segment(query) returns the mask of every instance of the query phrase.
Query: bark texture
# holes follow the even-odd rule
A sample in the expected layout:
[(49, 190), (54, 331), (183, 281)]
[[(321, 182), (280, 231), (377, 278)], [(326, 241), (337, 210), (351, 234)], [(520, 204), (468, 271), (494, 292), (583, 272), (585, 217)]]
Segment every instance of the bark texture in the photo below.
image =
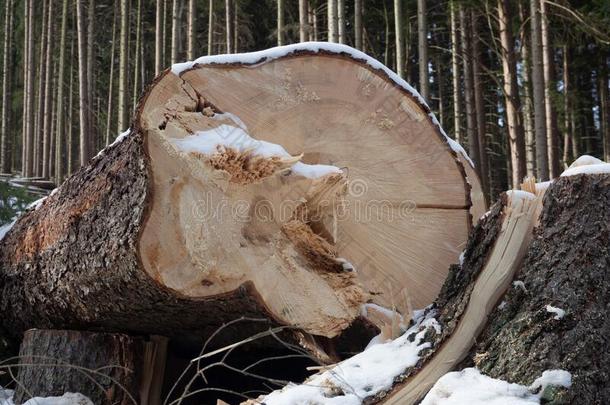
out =
[[(180, 298), (163, 287), (141, 270), (137, 248), (137, 242), (150, 194), (149, 159), (144, 152), (143, 137), (137, 132), (108, 150), (106, 158), (98, 158), (67, 180), (59, 191), (46, 199), (40, 207), (25, 214), (0, 243), (0, 310), (2, 314), (0, 334), (15, 341), (20, 339), (22, 333), (31, 328), (66, 329), (100, 329), (172, 336), (185, 333), (210, 334), (223, 323), (241, 316), (257, 318), (266, 312), (252, 294), (250, 284), (243, 285), (233, 295), (203, 300)], [(254, 331), (246, 326), (239, 333), (243, 339)]]
[(61, 396), (67, 392), (78, 392), (90, 398), (94, 404), (105, 405), (114, 405), (133, 404), (138, 398), (139, 380), (143, 363), (144, 341), (140, 338), (133, 338), (126, 335), (58, 330), (29, 330), (25, 334), (20, 353), (20, 365), (17, 379), (19, 383), (14, 396), (15, 403), (20, 404), (26, 401), (32, 396), (38, 397)]
[[(601, 404), (610, 402), (610, 387), (607, 383), (610, 375), (610, 353), (607, 349), (607, 337), (610, 333), (610, 316), (607, 309), (610, 304), (610, 284), (608, 280), (610, 267), (610, 176), (601, 174), (564, 177), (557, 180), (546, 193), (541, 221), (517, 279), (524, 283), (526, 289), (512, 288), (505, 297), (506, 306), (502, 310), (496, 309), (473, 351), (478, 354), (477, 368), (492, 377), (529, 385), (547, 369), (563, 369), (572, 373), (573, 383), (569, 390), (549, 390), (543, 397), (555, 404)], [(554, 320), (555, 314), (546, 310), (547, 304), (565, 310), (565, 318)]]

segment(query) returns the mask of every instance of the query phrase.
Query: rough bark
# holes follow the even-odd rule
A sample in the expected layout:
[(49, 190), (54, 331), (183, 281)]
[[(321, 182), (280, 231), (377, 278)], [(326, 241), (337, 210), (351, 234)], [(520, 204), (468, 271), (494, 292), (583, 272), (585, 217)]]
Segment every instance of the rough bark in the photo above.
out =
[[(565, 369), (573, 375), (572, 388), (556, 392), (550, 391), (545, 399), (557, 404), (600, 404), (610, 402), (610, 386), (606, 383), (610, 372), (610, 354), (607, 349), (607, 337), (610, 332), (610, 318), (607, 310), (610, 294), (608, 275), (610, 267), (610, 210), (610, 176), (600, 174), (560, 177), (547, 191), (539, 225), (528, 253), (517, 279), (523, 282), (525, 289), (512, 288), (503, 299), (507, 305), (491, 314), (489, 323), (479, 338), (473, 352), (479, 360), (476, 364), (481, 371), (493, 377), (528, 385), (546, 369)], [(545, 309), (548, 304), (565, 310), (565, 317), (558, 320)]]
[(59, 330), (34, 330), (26, 331), (21, 347), (17, 364), (18, 373), (16, 379), (18, 383), (14, 398), (15, 404), (20, 404), (32, 397), (62, 396), (65, 392), (78, 392), (90, 398), (94, 404), (107, 405), (115, 404), (122, 405), (132, 404), (139, 399), (140, 378), (142, 373), (144, 348), (145, 343), (142, 338), (131, 337), (123, 334), (113, 334)]

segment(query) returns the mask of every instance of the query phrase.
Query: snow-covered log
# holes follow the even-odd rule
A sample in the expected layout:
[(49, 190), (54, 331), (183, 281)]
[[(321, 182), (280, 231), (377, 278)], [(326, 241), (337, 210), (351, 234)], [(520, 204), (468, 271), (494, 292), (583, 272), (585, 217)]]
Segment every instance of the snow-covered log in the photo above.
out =
[[(208, 335), (225, 322), (241, 316), (270, 319), (272, 323), (296, 327), (305, 334), (336, 339), (360, 317), (362, 304), (368, 301), (406, 313), (410, 307), (422, 307), (433, 302), (447, 274), (448, 265), (456, 261), (474, 221), (486, 207), (468, 157), (459, 145), (447, 138), (421, 97), (402, 79), (362, 53), (345, 46), (309, 43), (250, 54), (203, 58), (193, 62), (175, 65), (156, 78), (143, 96), (130, 129), (35, 208), (21, 217), (0, 243), (0, 323), (13, 338), (32, 327), (45, 328), (97, 329), (171, 335), (190, 333)], [(254, 328), (242, 327), (241, 338), (253, 334)]]

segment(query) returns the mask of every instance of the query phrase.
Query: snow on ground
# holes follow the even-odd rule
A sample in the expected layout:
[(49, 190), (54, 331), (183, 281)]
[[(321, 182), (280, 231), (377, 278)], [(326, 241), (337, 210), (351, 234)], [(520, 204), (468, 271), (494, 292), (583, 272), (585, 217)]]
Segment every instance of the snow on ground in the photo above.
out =
[[(288, 159), (295, 158), (286, 151), (281, 145), (252, 138), (243, 128), (223, 124), (217, 127), (207, 131), (199, 131), (194, 134), (181, 139), (172, 139), (171, 142), (178, 150), (185, 152), (195, 152), (210, 156), (227, 149), (232, 149), (242, 153), (251, 153), (252, 155), (267, 158), (276, 157)], [(309, 178), (319, 178), (332, 173), (341, 173), (341, 170), (335, 166), (318, 164), (314, 165), (305, 164), (301, 162), (296, 162), (291, 167), (292, 173)]]
[[(90, 399), (79, 393), (66, 393), (60, 397), (48, 397), (44, 398), (38, 397), (32, 398), (26, 401), (23, 405), (94, 405)], [(12, 399), (14, 392), (11, 390), (5, 390), (0, 387), (0, 405), (14, 405)]]
[(483, 375), (476, 368), (468, 368), (461, 371), (448, 373), (439, 379), (423, 400), (420, 405), (518, 405), (539, 404), (541, 395), (546, 387), (551, 385), (569, 388), (571, 384), (571, 374), (563, 370), (550, 370), (544, 371), (541, 377), (535, 380), (530, 387), (499, 380)]
[(546, 306), (546, 311), (551, 313), (555, 313), (554, 319), (556, 320), (560, 320), (561, 319), (565, 316), (565, 312), (563, 309), (559, 308), (549, 305)]
[[(261, 51), (248, 53), (205, 56), (199, 58), (192, 61), (173, 64), (171, 68), (172, 73), (179, 75), (185, 71), (192, 68), (196, 65), (212, 65), (233, 64), (238, 63), (246, 65), (254, 65), (280, 58), (301, 51), (308, 51), (314, 53), (318, 53), (323, 52), (337, 54), (346, 54), (357, 60), (363, 61), (372, 68), (383, 72), (396, 84), (408, 92), (423, 105), (427, 106), (427, 104), (421, 95), (410, 85), (403, 79), (380, 62), (368, 55), (358, 50), (346, 45), (326, 42), (305, 42), (284, 46), (276, 47)], [(452, 150), (466, 159), (474, 169), (474, 164), (466, 152), (460, 144), (447, 136), (437, 119), (433, 113), (428, 113), (433, 123), (445, 138)]]
[[(425, 317), (419, 312), (414, 325), (401, 336), (389, 342), (372, 345), (366, 350), (338, 364), (331, 369), (313, 376), (301, 385), (290, 385), (279, 391), (274, 392), (262, 399), (266, 405), (296, 405), (317, 404), (340, 405), (360, 405), (363, 399), (390, 388), (395, 377), (416, 364), (420, 357), (419, 353), (424, 349), (430, 347), (430, 343), (422, 341), (427, 330), (431, 328), (436, 330), (440, 327), (433, 317), (435, 313), (430, 313)], [(415, 334), (413, 341), (409, 341), (409, 336)]]

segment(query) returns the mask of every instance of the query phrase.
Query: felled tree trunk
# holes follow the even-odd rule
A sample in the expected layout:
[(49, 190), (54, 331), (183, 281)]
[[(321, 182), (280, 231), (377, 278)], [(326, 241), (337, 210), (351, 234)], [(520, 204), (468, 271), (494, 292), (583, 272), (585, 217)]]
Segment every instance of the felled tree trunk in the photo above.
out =
[(33, 397), (61, 396), (67, 392), (78, 392), (90, 398), (94, 404), (118, 404), (123, 405), (139, 403), (141, 382), (143, 373), (145, 344), (142, 338), (134, 338), (126, 335), (58, 330), (30, 330), (25, 333), (21, 346), (19, 363), (17, 367), (16, 386), (14, 401), (18, 405)]
[[(427, 108), (409, 86), (378, 63), (350, 48), (300, 45), (254, 54), (202, 59), (196, 63), (176, 65), (159, 76), (143, 96), (130, 131), (63, 184), (56, 193), (21, 217), (0, 243), (0, 323), (14, 339), (28, 328), (96, 329), (168, 335), (187, 334), (209, 335), (225, 322), (241, 317), (268, 319), (272, 324), (286, 325), (305, 334), (337, 340), (359, 317), (361, 305), (369, 300), (406, 312), (406, 308), (426, 306), (437, 295), (450, 263), (455, 262), (474, 220), (485, 210), (478, 182), (461, 148), (445, 137)], [(254, 334), (255, 327), (244, 326), (230, 336), (231, 342)]]

